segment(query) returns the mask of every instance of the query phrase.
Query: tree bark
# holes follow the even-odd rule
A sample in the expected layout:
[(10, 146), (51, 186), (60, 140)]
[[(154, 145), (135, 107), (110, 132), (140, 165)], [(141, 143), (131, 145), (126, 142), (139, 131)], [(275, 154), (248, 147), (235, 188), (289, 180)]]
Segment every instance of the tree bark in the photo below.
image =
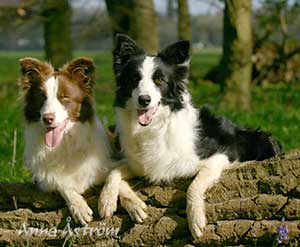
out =
[(68, 0), (43, 0), (43, 9), (42, 14), (44, 18), (44, 37), (45, 45), (46, 59), (51, 62), (56, 69), (72, 58), (72, 51), (71, 28), (71, 8)]
[(181, 40), (191, 40), (192, 37), (191, 32), (190, 16), (189, 14), (188, 1), (186, 0), (178, 0), (178, 39)]
[[(251, 162), (243, 163), (224, 171), (219, 181), (207, 192), (206, 205), (208, 224), (201, 239), (193, 242), (188, 229), (185, 211), (185, 192), (191, 180), (180, 180), (168, 185), (150, 185), (140, 179), (135, 179), (130, 182), (142, 199), (147, 203), (149, 216), (143, 224), (133, 224), (124, 209), (119, 208), (114, 217), (100, 221), (97, 211), (97, 203), (100, 187), (95, 187), (85, 194), (88, 203), (94, 212), (94, 220), (89, 226), (90, 228), (103, 227), (114, 229), (120, 228), (118, 234), (105, 238), (96, 234), (83, 236), (65, 236), (59, 234), (55, 236), (32, 236), (27, 240), (24, 235), (19, 236), (15, 233), (25, 221), (27, 227), (44, 228), (56, 227), (63, 230), (67, 223), (66, 218), (69, 214), (64, 202), (57, 193), (44, 193), (36, 189), (36, 185), (28, 184), (0, 184), (0, 246), (25, 246), (29, 241), (32, 246), (64, 246), (70, 246), (68, 241), (81, 246), (90, 246), (93, 242), (94, 246), (172, 246), (176, 247), (209, 246), (272, 246), (278, 235), (277, 231), (279, 226), (288, 227), (288, 239), (284, 241), (285, 246), (299, 246), (300, 242), (300, 150), (294, 150), (284, 155), (260, 162)], [(76, 225), (72, 224), (70, 228), (74, 229)]]
[(140, 46), (144, 48), (147, 52), (155, 54), (159, 48), (158, 36), (157, 25), (157, 20), (154, 8), (153, 0), (142, 1), (140, 0), (134, 0), (134, 8), (133, 23), (131, 32), (131, 36), (135, 39)]
[(105, 0), (107, 9), (111, 22), (111, 24), (113, 32), (114, 37), (117, 33), (121, 33), (129, 35), (130, 33), (130, 28), (132, 24), (132, 20), (131, 15), (132, 17), (133, 4), (133, 0), (123, 0), (121, 5), (119, 0)]
[(223, 54), (220, 67), (220, 81), (224, 94), (223, 103), (226, 107), (248, 109), (250, 108), (251, 98), (251, 83), (252, 63), (251, 59), (252, 53), (252, 42), (251, 19), (252, 12), (251, 11), (251, 0), (225, 0), (225, 4), (223, 34)]
[(167, 10), (166, 8), (167, 16), (170, 18), (174, 18), (172, 17), (176, 16), (176, 11), (177, 13), (176, 6), (176, 0), (168, 0), (167, 3)]
[(153, 0), (141, 1), (143, 0), (128, 0), (122, 1), (122, 5), (119, 0), (106, 0), (106, 4), (109, 14), (112, 25), (114, 35), (118, 33), (122, 33), (126, 34), (130, 36), (142, 47), (149, 53), (156, 53), (159, 47), (157, 26), (156, 13), (155, 15)]

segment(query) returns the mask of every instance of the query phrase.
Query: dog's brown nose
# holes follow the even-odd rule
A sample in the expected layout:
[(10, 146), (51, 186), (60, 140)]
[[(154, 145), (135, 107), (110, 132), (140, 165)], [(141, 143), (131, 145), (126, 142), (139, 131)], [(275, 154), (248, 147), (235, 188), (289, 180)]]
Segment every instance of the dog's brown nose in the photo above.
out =
[(55, 114), (51, 112), (52, 113), (47, 113), (43, 114), (42, 118), (44, 123), (48, 125), (50, 125), (54, 122), (55, 118)]

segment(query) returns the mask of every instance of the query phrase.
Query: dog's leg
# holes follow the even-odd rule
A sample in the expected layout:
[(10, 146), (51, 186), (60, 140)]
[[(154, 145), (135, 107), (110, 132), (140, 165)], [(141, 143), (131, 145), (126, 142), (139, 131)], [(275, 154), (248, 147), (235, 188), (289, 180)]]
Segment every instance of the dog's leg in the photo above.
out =
[(142, 223), (147, 217), (147, 213), (146, 215), (145, 211), (147, 207), (146, 205), (137, 195), (131, 188), (129, 184), (125, 181), (123, 179), (120, 183), (120, 191), (119, 189), (120, 200), (122, 207), (126, 209), (132, 220), (137, 222), (138, 223)]
[(75, 191), (70, 189), (68, 190), (61, 190), (63, 189), (59, 190), (59, 191), (62, 196), (65, 200), (70, 211), (75, 221), (78, 222), (82, 225), (87, 225), (91, 220), (92, 222), (92, 216), (93, 212), (92, 211), (89, 207), (85, 200), (80, 194)]
[(186, 208), (188, 222), (191, 233), (194, 238), (198, 238), (202, 235), (202, 231), (206, 224), (205, 206), (204, 202), (205, 194), (206, 190), (212, 186), (216, 182), (220, 176), (224, 168), (230, 164), (227, 156), (223, 154), (216, 154), (205, 160), (201, 161), (200, 169), (197, 175), (189, 187), (187, 191), (187, 210)]
[(117, 209), (117, 204), (119, 192), (120, 182), (121, 184), (122, 179), (127, 179), (131, 177), (133, 177), (133, 175), (129, 169), (125, 160), (121, 160), (123, 161), (120, 161), (120, 166), (119, 166), (111, 171), (108, 175), (106, 179), (106, 181), (102, 189), (99, 199), (98, 205), (99, 215), (103, 218), (112, 216)]

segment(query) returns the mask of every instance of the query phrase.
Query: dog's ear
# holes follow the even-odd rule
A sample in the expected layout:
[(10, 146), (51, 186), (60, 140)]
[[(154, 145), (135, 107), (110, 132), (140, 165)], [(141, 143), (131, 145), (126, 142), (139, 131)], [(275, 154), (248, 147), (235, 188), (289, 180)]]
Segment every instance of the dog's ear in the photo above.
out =
[(76, 81), (87, 90), (88, 93), (91, 93), (94, 87), (95, 81), (95, 67), (93, 59), (86, 57), (80, 57), (73, 60), (66, 65), (66, 68), (72, 79)]
[(30, 57), (26, 57), (19, 60), (19, 61), (21, 68), (21, 75), (22, 73), (21, 82), (21, 86), (24, 91), (28, 89), (31, 85), (33, 83), (42, 81), (44, 76), (46, 76), (52, 73), (53, 69), (51, 65), (45, 62), (43, 62), (35, 58)]
[(160, 57), (164, 63), (166, 63), (170, 65), (178, 65), (183, 64), (189, 62), (190, 54), (189, 55), (190, 46), (190, 42), (186, 40), (181, 40), (183, 41), (179, 41), (168, 46), (164, 49), (158, 53), (157, 57)]
[(121, 70), (122, 66), (128, 62), (132, 57), (145, 54), (145, 51), (137, 45), (135, 41), (128, 36), (123, 34), (117, 34), (115, 38), (115, 47), (113, 51), (113, 59), (114, 57), (113, 65), (114, 71), (117, 77), (119, 75)]

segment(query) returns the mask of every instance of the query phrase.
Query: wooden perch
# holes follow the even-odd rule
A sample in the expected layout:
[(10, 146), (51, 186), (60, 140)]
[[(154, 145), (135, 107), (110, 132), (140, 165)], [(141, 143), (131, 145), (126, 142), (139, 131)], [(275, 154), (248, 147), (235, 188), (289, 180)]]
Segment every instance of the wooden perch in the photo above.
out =
[[(191, 180), (180, 180), (171, 185), (150, 185), (140, 179), (133, 179), (131, 183), (140, 196), (148, 205), (148, 218), (144, 224), (134, 224), (123, 209), (119, 208), (114, 217), (100, 221), (97, 211), (97, 202), (100, 188), (96, 187), (86, 193), (85, 197), (94, 212), (94, 220), (89, 226), (89, 230), (79, 235), (74, 234), (76, 225), (68, 223), (68, 211), (62, 198), (57, 193), (42, 193), (34, 184), (0, 184), (0, 246), (25, 246), (29, 243), (33, 246), (67, 246), (71, 243), (75, 246), (124, 246), (172, 246), (176, 247), (209, 246), (272, 246), (278, 235), (277, 230), (279, 226), (288, 228), (287, 240), (282, 241), (288, 246), (299, 246), (300, 242), (300, 150), (296, 150), (275, 158), (259, 162), (248, 162), (225, 171), (218, 183), (207, 192), (206, 204), (208, 224), (201, 239), (193, 242), (188, 229), (185, 211), (185, 191)], [(41, 234), (37, 231), (35, 236), (26, 237), (23, 233), (20, 237), (17, 233), (19, 229), (28, 230), (30, 226), (39, 229), (67, 229), (69, 234), (64, 235), (60, 232), (52, 232), (52, 234)], [(112, 234), (103, 234), (108, 229)], [(99, 229), (101, 234), (92, 230)]]

